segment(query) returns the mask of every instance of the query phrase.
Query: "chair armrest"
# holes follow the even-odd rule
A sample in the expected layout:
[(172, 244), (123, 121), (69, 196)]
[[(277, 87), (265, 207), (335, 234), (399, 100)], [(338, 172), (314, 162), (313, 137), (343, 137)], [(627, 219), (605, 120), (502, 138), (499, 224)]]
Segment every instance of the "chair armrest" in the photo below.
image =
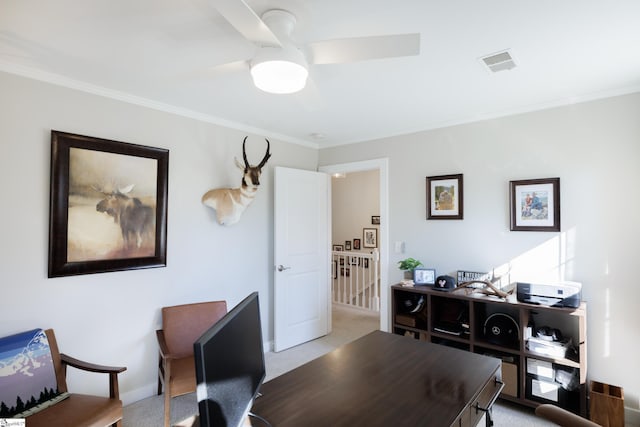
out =
[(120, 373), (126, 370), (126, 367), (115, 367), (95, 364), (87, 362), (74, 358), (63, 353), (60, 354), (62, 363), (82, 370), (101, 373)]
[(67, 365), (82, 370), (92, 372), (109, 374), (110, 394), (111, 398), (119, 399), (119, 388), (117, 375), (127, 369), (126, 367), (115, 367), (90, 363), (74, 358), (61, 352), (60, 356), (65, 376)]
[(568, 411), (551, 404), (541, 404), (535, 410), (535, 414), (540, 417), (553, 422), (563, 427), (599, 427), (599, 425), (593, 422)]

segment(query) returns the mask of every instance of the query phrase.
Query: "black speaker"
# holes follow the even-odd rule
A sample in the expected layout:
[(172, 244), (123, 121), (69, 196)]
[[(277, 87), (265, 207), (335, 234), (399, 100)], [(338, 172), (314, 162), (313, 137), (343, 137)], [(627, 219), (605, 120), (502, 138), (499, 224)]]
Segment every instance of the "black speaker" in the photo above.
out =
[(519, 342), (520, 333), (518, 323), (510, 316), (503, 313), (494, 313), (487, 318), (484, 324), (484, 336), (488, 342), (497, 345), (504, 346), (517, 347)]

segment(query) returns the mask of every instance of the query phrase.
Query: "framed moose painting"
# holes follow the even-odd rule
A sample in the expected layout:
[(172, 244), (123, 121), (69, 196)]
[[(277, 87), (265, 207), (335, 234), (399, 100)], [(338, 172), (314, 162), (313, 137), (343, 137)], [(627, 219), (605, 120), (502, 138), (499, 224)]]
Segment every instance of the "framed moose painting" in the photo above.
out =
[(166, 266), (168, 150), (57, 131), (53, 130), (51, 134), (51, 169), (48, 278), (54, 277)]

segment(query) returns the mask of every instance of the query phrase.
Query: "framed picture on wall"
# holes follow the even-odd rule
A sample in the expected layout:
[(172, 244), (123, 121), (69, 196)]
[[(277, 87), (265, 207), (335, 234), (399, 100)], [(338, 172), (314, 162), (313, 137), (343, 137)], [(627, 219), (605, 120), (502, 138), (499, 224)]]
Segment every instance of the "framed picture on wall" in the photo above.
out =
[(371, 219), (371, 224), (374, 225), (379, 225), (380, 223), (380, 216), (372, 216)]
[(48, 277), (54, 277), (166, 266), (168, 167), (169, 150), (67, 133), (53, 130), (51, 134), (51, 161)]
[(360, 250), (361, 248), (361, 239), (357, 238), (354, 238), (353, 241), (353, 249), (356, 250)]
[(344, 249), (342, 245), (333, 245), (333, 251), (343, 251)]
[(350, 249), (351, 251), (351, 241), (349, 240), (347, 241), (345, 241), (345, 250), (349, 251)]
[(364, 228), (363, 231), (363, 247), (366, 248), (376, 248), (377, 246), (377, 228)]
[(548, 178), (546, 179), (535, 179), (514, 181), (510, 181), (510, 219), (511, 231), (543, 231), (560, 232), (560, 178)]
[(456, 174), (454, 175), (446, 175), (427, 177), (426, 178), (427, 219), (463, 219), (463, 174)]

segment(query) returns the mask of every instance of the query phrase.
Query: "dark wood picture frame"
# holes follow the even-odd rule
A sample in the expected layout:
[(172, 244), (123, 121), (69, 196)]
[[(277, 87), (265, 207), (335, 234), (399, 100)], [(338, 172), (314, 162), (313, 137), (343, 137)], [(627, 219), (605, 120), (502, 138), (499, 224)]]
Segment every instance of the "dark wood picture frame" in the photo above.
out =
[(357, 238), (354, 238), (353, 241), (353, 250), (360, 250), (361, 248), (361, 239)]
[[(169, 150), (51, 130), (51, 165), (48, 278), (56, 277), (158, 267), (166, 267), (167, 232), (168, 167)], [(123, 224), (122, 218), (129, 218)]]
[(446, 175), (426, 177), (426, 182), (427, 220), (441, 220), (446, 219), (463, 220), (463, 202), (464, 198), (463, 187), (463, 174), (454, 174), (452, 175)]
[(351, 242), (352, 241), (348, 240), (346, 241), (345, 242), (345, 251), (350, 251), (351, 249)]
[(380, 225), (380, 216), (378, 215), (371, 217), (371, 224), (374, 225)]
[(377, 228), (363, 228), (363, 232), (362, 245), (365, 248), (376, 248), (377, 246), (378, 238), (377, 234), (378, 230)]
[(560, 232), (561, 228), (560, 213), (560, 178), (551, 178), (510, 181), (510, 231), (518, 231)]
[(333, 251), (342, 251), (344, 250), (343, 245), (333, 245)]

